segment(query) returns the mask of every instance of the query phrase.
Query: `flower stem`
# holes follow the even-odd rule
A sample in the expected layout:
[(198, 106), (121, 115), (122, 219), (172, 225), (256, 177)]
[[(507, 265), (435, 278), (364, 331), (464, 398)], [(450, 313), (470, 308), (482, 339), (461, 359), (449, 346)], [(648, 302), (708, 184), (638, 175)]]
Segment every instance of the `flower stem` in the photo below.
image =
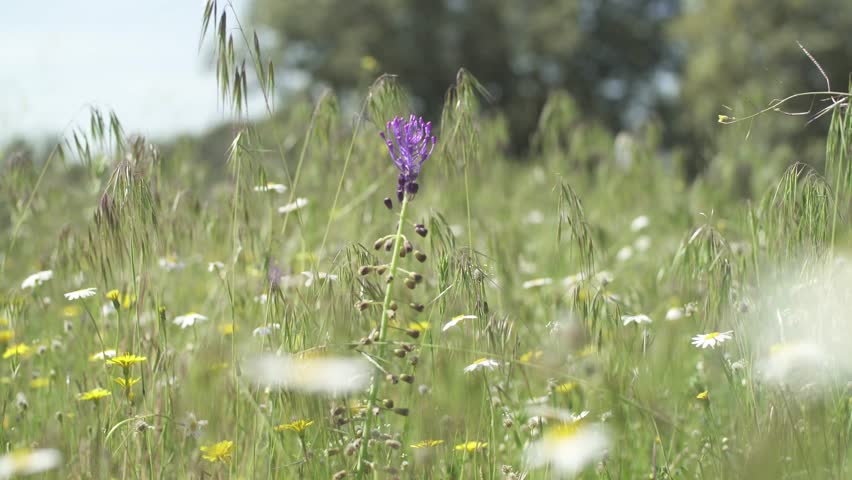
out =
[[(401, 204), (398, 229), (395, 236), (391, 262), (388, 274), (390, 279), (386, 287), (379, 327), (379, 337), (377, 342), (377, 358), (383, 358), (385, 353), (387, 326), (389, 316), (393, 283), (396, 277), (402, 244), (403, 230), (409, 198), (405, 195)], [(364, 462), (367, 456), (368, 445), (373, 421), (373, 410), (377, 401), (381, 380), (379, 372), (375, 372), (372, 378), (363, 431), (362, 430), (361, 444), (358, 457), (357, 470), (361, 477), (364, 473)]]

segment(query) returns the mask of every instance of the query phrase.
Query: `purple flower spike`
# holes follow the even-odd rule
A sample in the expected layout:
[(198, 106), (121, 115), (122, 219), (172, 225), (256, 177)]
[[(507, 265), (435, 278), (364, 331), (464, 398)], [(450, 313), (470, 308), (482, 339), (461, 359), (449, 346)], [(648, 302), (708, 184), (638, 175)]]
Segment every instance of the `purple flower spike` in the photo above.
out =
[(401, 117), (395, 117), (392, 121), (387, 123), (385, 132), (380, 132), (380, 136), (386, 143), (392, 159), (394, 163), (400, 171), (398, 179), (397, 197), (401, 203), (405, 194), (414, 195), (418, 192), (419, 186), (416, 180), (420, 172), (422, 164), (426, 161), (433, 151), (436, 139), (431, 133), (432, 126), (430, 122), (424, 122), (422, 118), (411, 115), (407, 122)]

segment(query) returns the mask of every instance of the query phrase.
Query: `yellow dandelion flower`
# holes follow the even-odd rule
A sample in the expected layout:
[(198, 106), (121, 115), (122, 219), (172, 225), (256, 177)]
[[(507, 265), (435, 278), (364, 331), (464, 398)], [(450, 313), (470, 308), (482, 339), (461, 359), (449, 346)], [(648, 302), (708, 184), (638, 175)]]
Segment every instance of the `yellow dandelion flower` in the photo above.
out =
[(33, 352), (33, 348), (27, 345), (22, 343), (22, 344), (13, 345), (7, 348), (3, 355), (3, 359), (8, 359), (14, 357), (26, 357), (30, 356)]
[(231, 441), (225, 440), (212, 445), (204, 446), (200, 447), (200, 451), (203, 453), (202, 458), (213, 463), (220, 462), (227, 463), (231, 460), (234, 449), (234, 443)]
[(121, 294), (118, 289), (114, 289), (109, 291), (105, 294), (106, 298), (114, 302), (118, 302), (121, 296)]
[(239, 328), (233, 323), (227, 323), (219, 326), (218, 329), (220, 333), (224, 336), (228, 336), (234, 334)]
[(30, 387), (34, 389), (44, 388), (50, 386), (50, 378), (39, 377), (31, 380), (30, 383)]
[(709, 398), (709, 391), (706, 390), (701, 392), (696, 395), (696, 399), (701, 400), (708, 400)]
[(15, 335), (14, 331), (10, 330), (0, 330), (0, 344), (5, 344), (11, 342)]
[(411, 445), (411, 447), (416, 449), (433, 447), (438, 446), (444, 443), (444, 440), (424, 440)]
[(431, 323), (424, 321), (417, 322), (412, 322), (408, 324), (408, 328), (422, 333), (423, 332), (428, 331), (431, 327)]
[(574, 382), (567, 382), (556, 386), (555, 391), (558, 393), (566, 394), (571, 392), (575, 390), (577, 386), (578, 385)]
[(124, 309), (128, 309), (136, 302), (137, 298), (136, 294), (127, 293), (122, 296), (121, 301), (121, 307)]
[(132, 378), (126, 379), (122, 377), (116, 377), (112, 380), (126, 390), (130, 388), (141, 380), (141, 378)]
[(528, 363), (534, 360), (540, 359), (543, 355), (543, 351), (539, 350), (534, 351), (529, 351), (520, 356), (520, 362), (524, 363)]
[(487, 447), (488, 443), (481, 442), (477, 441), (470, 441), (457, 445), (453, 448), (457, 451), (463, 451), (469, 453), (473, 453), (484, 449)]
[(143, 362), (147, 360), (147, 357), (139, 356), (131, 354), (126, 354), (112, 358), (107, 361), (108, 364), (120, 366), (123, 368), (129, 368), (134, 364)]
[(78, 395), (78, 400), (83, 401), (97, 401), (113, 394), (111, 392), (102, 388), (96, 388), (86, 392), (82, 393)]
[(82, 312), (82, 308), (77, 304), (70, 304), (72, 305), (65, 306), (62, 311), (63, 311), (63, 316), (68, 317), (78, 317)]
[(10, 323), (8, 319), (4, 317), (0, 316), (0, 326), (8, 326)]
[(298, 434), (300, 434), (306, 430), (309, 426), (313, 425), (314, 421), (310, 420), (299, 420), (286, 424), (281, 424), (273, 428), (279, 432), (288, 431), (292, 431)]

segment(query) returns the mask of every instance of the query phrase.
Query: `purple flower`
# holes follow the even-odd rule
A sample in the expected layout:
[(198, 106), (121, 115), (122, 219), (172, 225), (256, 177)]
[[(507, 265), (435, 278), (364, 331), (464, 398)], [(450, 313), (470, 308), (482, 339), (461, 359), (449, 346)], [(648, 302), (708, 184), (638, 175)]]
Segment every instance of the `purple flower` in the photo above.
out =
[(432, 153), (436, 140), (431, 134), (432, 127), (431, 122), (424, 122), (422, 118), (411, 115), (407, 122), (401, 117), (395, 117), (392, 121), (387, 123), (385, 132), (380, 132), (380, 135), (387, 145), (392, 159), (400, 172), (398, 179), (397, 198), (401, 202), (406, 193), (412, 195), (417, 193), (419, 186), (416, 181), (422, 165)]

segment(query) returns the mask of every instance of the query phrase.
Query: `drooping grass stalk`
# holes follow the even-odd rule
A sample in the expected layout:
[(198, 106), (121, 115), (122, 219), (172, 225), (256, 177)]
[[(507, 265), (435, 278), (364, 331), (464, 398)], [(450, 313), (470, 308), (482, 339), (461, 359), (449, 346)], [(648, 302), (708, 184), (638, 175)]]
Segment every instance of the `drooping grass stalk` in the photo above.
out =
[[(379, 325), (379, 335), (377, 343), (377, 358), (383, 358), (385, 353), (387, 328), (387, 324), (390, 317), (392, 292), (399, 262), (403, 236), (402, 231), (406, 221), (407, 206), (409, 201), (409, 196), (405, 195), (402, 200), (397, 231), (394, 240), (391, 263), (389, 268), (388, 279), (382, 306), (382, 312)], [(373, 425), (373, 411), (379, 394), (381, 378), (377, 372), (372, 379), (369, 394), (361, 444), (358, 457), (357, 468), (359, 475), (365, 474), (364, 465), (367, 455), (369, 435)]]

